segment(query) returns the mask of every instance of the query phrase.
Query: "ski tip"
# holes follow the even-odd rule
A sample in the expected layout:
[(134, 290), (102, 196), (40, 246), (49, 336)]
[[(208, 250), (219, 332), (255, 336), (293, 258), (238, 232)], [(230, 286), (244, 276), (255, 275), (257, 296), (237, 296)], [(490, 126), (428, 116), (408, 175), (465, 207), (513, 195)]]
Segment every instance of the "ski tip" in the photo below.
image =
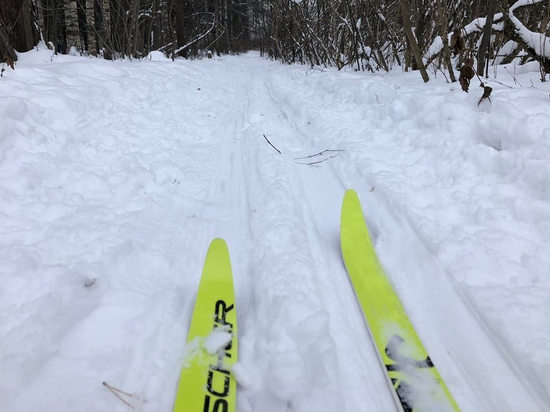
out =
[(356, 204), (360, 204), (359, 198), (357, 193), (356, 191), (352, 189), (348, 189), (345, 193), (343, 201), (343, 206), (348, 205)]
[[(361, 204), (357, 192), (352, 189), (348, 189), (345, 194), (342, 204), (340, 224), (341, 234), (341, 242), (348, 242), (352, 239), (356, 239), (351, 242), (353, 243), (359, 239), (366, 239), (367, 244), (364, 246), (372, 247)], [(343, 235), (344, 232), (348, 235)]]
[(216, 238), (212, 240), (210, 244), (210, 247), (216, 246), (219, 247), (226, 247), (227, 249), (227, 244), (224, 239), (220, 238)]
[(208, 251), (216, 251), (227, 250), (228, 252), (228, 247), (226, 242), (224, 239), (220, 238), (216, 238), (211, 241), (211, 242), (209, 246)]
[(357, 192), (353, 189), (347, 189), (345, 193), (344, 198), (356, 197), (358, 198)]
[(224, 239), (220, 238), (216, 238), (211, 241), (211, 242), (208, 248), (207, 254), (207, 258), (208, 260), (208, 256), (229, 256), (229, 250), (227, 244)]

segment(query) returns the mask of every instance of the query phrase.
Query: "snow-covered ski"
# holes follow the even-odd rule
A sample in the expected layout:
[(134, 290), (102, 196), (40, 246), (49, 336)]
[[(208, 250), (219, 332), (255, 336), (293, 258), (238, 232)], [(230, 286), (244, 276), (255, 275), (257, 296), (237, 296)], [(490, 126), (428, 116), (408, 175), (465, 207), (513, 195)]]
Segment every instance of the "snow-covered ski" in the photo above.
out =
[(399, 410), (405, 412), (442, 411), (459, 411), (459, 408), (424, 348), (379, 262), (370, 239), (357, 193), (349, 189), (344, 196), (341, 217), (341, 243), (342, 253), (347, 271), (368, 326), (369, 330), (390, 385), (394, 399)]
[(236, 384), (231, 372), (231, 367), (237, 360), (237, 322), (234, 291), (230, 259), (226, 242), (221, 239), (215, 239), (211, 242), (205, 261), (187, 341), (190, 351), (183, 364), (174, 408), (174, 412), (235, 412)]

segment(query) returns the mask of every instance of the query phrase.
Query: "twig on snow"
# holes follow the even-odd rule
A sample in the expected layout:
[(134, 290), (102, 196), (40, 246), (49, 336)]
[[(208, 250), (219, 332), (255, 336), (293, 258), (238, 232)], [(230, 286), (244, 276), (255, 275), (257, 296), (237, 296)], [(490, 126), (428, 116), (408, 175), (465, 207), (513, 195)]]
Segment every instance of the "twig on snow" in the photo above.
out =
[(488, 78), (484, 79), (488, 82), (493, 82), (501, 85), (511, 89), (514, 89), (514, 87), (507, 85), (501, 82), (494, 79)]
[(122, 398), (119, 394), (119, 393), (133, 398), (133, 395), (114, 387), (105, 382), (102, 382), (103, 386), (104, 386), (114, 395), (121, 401), (125, 404), (132, 409), (135, 409), (131, 404)]
[(447, 84), (451, 83), (449, 79), (447, 77), (446, 73), (440, 68), (438, 68), (439, 72), (440, 70), (441, 72), (445, 78)]
[[(516, 84), (517, 84), (521, 87), (523, 87), (519, 81), (517, 79), (515, 75), (515, 73), (514, 74), (510, 73), (510, 72), (505, 66), (505, 69), (508, 73), (513, 79), (515, 83)], [(515, 72), (515, 70), (513, 71)]]
[[(331, 149), (327, 149), (318, 153), (303, 157), (300, 157), (294, 158), (295, 160), (306, 159), (322, 155), (326, 153), (333, 152), (342, 152), (345, 150)], [(331, 158), (334, 157), (336, 156), (331, 156)]]
[(282, 154), (280, 150), (275, 147), (269, 140), (266, 136), (265, 133), (263, 136), (265, 139), (271, 146), (272, 147), (280, 154)]
[(322, 163), (330, 159), (337, 157), (337, 155), (334, 155), (318, 161), (308, 163), (304, 163), (296, 162), (297, 164), (302, 165), (306, 165), (314, 167), (319, 167), (318, 164)]
[(322, 166), (314, 163), (318, 163), (316, 162), (312, 163), (295, 163), (301, 165), (306, 165), (312, 167), (321, 168)]

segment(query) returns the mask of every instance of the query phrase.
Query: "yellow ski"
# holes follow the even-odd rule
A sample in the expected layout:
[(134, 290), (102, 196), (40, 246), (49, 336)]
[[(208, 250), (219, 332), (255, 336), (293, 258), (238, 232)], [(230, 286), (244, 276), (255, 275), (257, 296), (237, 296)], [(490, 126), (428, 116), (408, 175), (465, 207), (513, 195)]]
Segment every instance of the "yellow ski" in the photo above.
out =
[(187, 341), (190, 352), (184, 361), (180, 378), (173, 412), (235, 412), (236, 384), (231, 372), (231, 367), (237, 360), (237, 322), (231, 266), (227, 245), (223, 239), (215, 239), (211, 242), (205, 261)]
[(370, 239), (357, 193), (349, 189), (344, 196), (341, 218), (341, 247), (346, 268), (368, 326), (372, 338), (385, 371), (398, 409), (403, 412), (451, 411), (456, 412), (459, 408), (428, 355), (407, 316), (402, 305), (393, 289), (380, 264)]

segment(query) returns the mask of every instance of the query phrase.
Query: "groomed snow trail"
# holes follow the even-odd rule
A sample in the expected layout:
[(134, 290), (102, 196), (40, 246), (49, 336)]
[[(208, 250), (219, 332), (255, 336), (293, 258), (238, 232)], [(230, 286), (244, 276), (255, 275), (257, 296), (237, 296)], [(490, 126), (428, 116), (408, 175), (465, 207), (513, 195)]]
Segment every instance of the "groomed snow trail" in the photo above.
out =
[(548, 88), (521, 90), (496, 86), (492, 105), (475, 106), (478, 99), (438, 80), (423, 86), (415, 74), (377, 75), (315, 71), (262, 60), (256, 53), (210, 61), (179, 61), (109, 62), (62, 56), (51, 62), (47, 51), (23, 54), (18, 68), (0, 81), (0, 188), (0, 273), (3, 283), (0, 299), (0, 409), (8, 411), (126, 411), (130, 408), (101, 385), (104, 381), (133, 395), (122, 398), (138, 411), (171, 411), (202, 266), (208, 243), (215, 237), (224, 237), (230, 249), (237, 299), (240, 357), (237, 367), (239, 412), (386, 411), (396, 410), (340, 256), (339, 223), (342, 197), (346, 188), (357, 189), (381, 260), (418, 333), (462, 411), (544, 411), (550, 402), (550, 382), (545, 372), (550, 365), (550, 332), (545, 326), (550, 313), (549, 249), (550, 245), (550, 117), (546, 113)]

